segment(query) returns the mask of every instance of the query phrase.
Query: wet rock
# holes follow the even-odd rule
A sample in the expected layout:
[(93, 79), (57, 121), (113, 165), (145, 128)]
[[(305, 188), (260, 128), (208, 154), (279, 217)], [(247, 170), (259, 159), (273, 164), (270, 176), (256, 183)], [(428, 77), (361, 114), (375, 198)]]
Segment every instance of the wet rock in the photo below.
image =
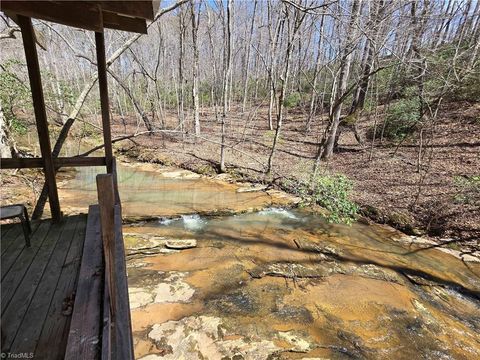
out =
[(193, 179), (202, 177), (200, 175), (190, 171), (186, 170), (178, 170), (174, 171), (166, 171), (161, 173), (162, 176), (166, 178), (182, 178)]
[(278, 276), (292, 279), (299, 278), (319, 278), (327, 276), (331, 274), (332, 270), (328, 267), (320, 264), (313, 267), (308, 267), (300, 264), (294, 263), (276, 263), (272, 264), (267, 264), (258, 266), (253, 269), (247, 271), (254, 278), (261, 278), (265, 276)]
[(238, 336), (234, 338), (226, 337), (226, 331), (220, 318), (209, 316), (190, 316), (177, 321), (169, 321), (162, 324), (155, 324), (147, 336), (155, 342), (164, 344), (171, 347), (172, 353), (159, 355), (151, 355), (141, 358), (141, 360), (151, 360), (160, 359), (164, 360), (183, 359), (265, 359), (273, 353), (280, 350), (272, 341), (266, 340), (260, 340)]
[(153, 296), (150, 292), (145, 289), (133, 287), (129, 287), (129, 294), (130, 308), (133, 309), (139, 308), (147, 305), (151, 303), (153, 303)]
[(258, 308), (258, 306), (253, 298), (247, 293), (240, 291), (236, 292), (222, 295), (210, 301), (211, 306), (215, 309), (220, 313), (232, 314), (241, 315), (250, 315), (256, 312)]
[(141, 248), (135, 250), (131, 250), (133, 249), (126, 250), (126, 254), (127, 258), (137, 258), (142, 257), (153, 256), (157, 254), (169, 254), (178, 252), (178, 250), (165, 248), (162, 246), (155, 246), (157, 247)]
[(286, 192), (274, 189), (272, 189), (265, 191), (277, 202), (283, 202), (291, 204), (299, 204), (302, 200), (301, 198), (287, 193)]
[(380, 280), (389, 282), (398, 283), (402, 283), (402, 279), (395, 271), (387, 269), (371, 264), (365, 264), (360, 266), (356, 266), (345, 273), (353, 274), (372, 279)]
[(343, 252), (339, 249), (331, 244), (321, 244), (313, 242), (308, 240), (302, 239), (295, 239), (294, 241), (296, 245), (299, 249), (306, 250), (312, 252), (316, 252), (322, 255), (324, 260), (330, 259), (332, 260), (340, 256), (343, 256)]
[(474, 252), (476, 253), (468, 254), (462, 254), (461, 257), (463, 261), (468, 262), (473, 262), (480, 263), (480, 252)]
[(263, 191), (268, 188), (267, 187), (266, 185), (256, 185), (252, 186), (246, 186), (238, 188), (236, 191), (237, 193), (256, 192)]
[(432, 326), (433, 325), (437, 325), (437, 323), (435, 319), (425, 305), (423, 304), (419, 301), (413, 298), (412, 303), (415, 309), (420, 313), (425, 324)]
[(289, 351), (300, 352), (307, 352), (313, 348), (313, 345), (305, 339), (305, 334), (299, 334), (293, 331), (290, 331), (286, 332), (279, 332), (278, 337), (281, 339), (286, 341), (292, 345), (292, 347)]
[(178, 249), (176, 250), (193, 248), (197, 246), (197, 240), (193, 239), (170, 239), (172, 240), (168, 240), (165, 242), (165, 246), (170, 249)]
[(156, 236), (149, 234), (143, 234), (129, 233), (127, 232), (123, 234), (124, 236), (124, 242), (127, 253), (130, 250), (149, 249), (147, 248), (163, 247), (165, 243), (165, 237)]
[(165, 278), (163, 282), (157, 285), (154, 291), (155, 297), (155, 303), (187, 302), (194, 296), (195, 290), (187, 283), (183, 281), (187, 273), (177, 272), (171, 272), (167, 278)]
[(437, 282), (435, 282), (425, 277), (418, 275), (405, 271), (402, 273), (413, 283), (417, 285), (426, 286), (435, 286), (444, 285)]
[(310, 311), (304, 307), (300, 307), (285, 305), (277, 311), (273, 313), (274, 316), (282, 320), (287, 321), (293, 321), (306, 324), (311, 323), (315, 320), (314, 319)]

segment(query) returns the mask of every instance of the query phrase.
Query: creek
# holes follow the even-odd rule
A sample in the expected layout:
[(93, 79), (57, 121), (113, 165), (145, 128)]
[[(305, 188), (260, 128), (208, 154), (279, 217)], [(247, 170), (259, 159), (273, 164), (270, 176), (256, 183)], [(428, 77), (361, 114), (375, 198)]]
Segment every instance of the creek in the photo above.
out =
[[(295, 199), (279, 192), (260, 190), (215, 179), (208, 179), (186, 171), (149, 165), (119, 164), (119, 183), (124, 215), (128, 220), (123, 230), (127, 254), (130, 299), (136, 358), (141, 359), (371, 359), (480, 359), (480, 264), (476, 258), (460, 259), (457, 251), (437, 248), (424, 239), (407, 236), (385, 226), (356, 223), (351, 226), (330, 223), (310, 208), (290, 208)], [(60, 185), (62, 204), (72, 213), (96, 202), (95, 181), (96, 171), (84, 168)]]

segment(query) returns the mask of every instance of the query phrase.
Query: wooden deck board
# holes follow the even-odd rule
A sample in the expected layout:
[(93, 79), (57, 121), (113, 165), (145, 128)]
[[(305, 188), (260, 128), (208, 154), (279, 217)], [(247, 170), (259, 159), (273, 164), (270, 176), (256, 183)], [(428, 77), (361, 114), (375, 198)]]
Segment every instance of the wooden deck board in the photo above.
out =
[[(9, 248), (13, 244), (20, 242), (20, 245), (25, 245), (25, 240), (21, 224), (20, 222), (11, 224), (1, 225), (1, 236), (2, 234), (1, 243), (1, 251), (2, 257), (6, 252), (10, 252)], [(38, 222), (31, 222), (32, 234), (38, 226)]]
[[(82, 218), (77, 225), (70, 249), (67, 255), (53, 299), (36, 348), (35, 354), (38, 358), (59, 359), (63, 359), (66, 345), (66, 339), (63, 335), (68, 332), (71, 316), (65, 316), (71, 314), (73, 307), (73, 303), (78, 277), (83, 245), (85, 236), (86, 216), (82, 216)], [(52, 338), (55, 342), (55, 346), (52, 346)]]
[(4, 236), (3, 229), (3, 224), (2, 227), (2, 256), (14, 242), (17, 237), (21, 234), (23, 234), (22, 229), (20, 224), (10, 224), (14, 226), (7, 232), (6, 232)]
[(15, 231), (10, 232), (11, 236), (6, 238), (7, 239), (2, 239), (2, 262), (1, 267), (2, 279), (3, 276), (13, 263), (18, 255), (25, 245), (23, 233), (21, 229), (21, 225), (19, 225)]
[(2, 349), (9, 349), (14, 340), (20, 325), (37, 288), (49, 259), (57, 241), (60, 235), (61, 224), (52, 224), (46, 237), (32, 263), (29, 270), (29, 276), (24, 278), (11, 298), (10, 304), (3, 309), (2, 316), (2, 324), (6, 325), (2, 329), (5, 339), (2, 345)]
[(20, 223), (2, 229), (2, 233), (8, 241), (9, 246), (2, 255), (1, 293), (2, 307), (2, 352), (13, 354), (26, 354), (36, 359), (108, 359), (112, 358), (125, 359), (133, 359), (130, 318), (122, 236), (120, 206), (115, 213), (116, 256), (120, 262), (116, 262), (117, 310), (114, 323), (110, 317), (109, 301), (105, 297), (105, 276), (99, 206), (89, 207), (89, 215), (70, 216), (57, 223), (46, 221), (39, 222), (32, 234), (32, 246), (26, 248)]
[(8, 241), (7, 239), (10, 237), (9, 233), (14, 230), (16, 231), (20, 229), (14, 225), (16, 224), (9, 223), (11, 224), (1, 224), (0, 227), (0, 243), (1, 253), (3, 253), (5, 248), (7, 247)]
[[(2, 335), (6, 338), (2, 345), (2, 351), (9, 351), (13, 353), (33, 352), (35, 359), (47, 359), (62, 358), (68, 334), (67, 330), (70, 317), (62, 314), (62, 304), (65, 297), (72, 296), (78, 274), (78, 269), (82, 254), (86, 217), (83, 215), (64, 218), (60, 223), (53, 224), (43, 220), (32, 236), (32, 244), (31, 248), (26, 248), (20, 224), (16, 224), (22, 237), (19, 242), (15, 240), (2, 256)], [(36, 355), (38, 345), (42, 344), (50, 350), (55, 349), (52, 353), (42, 352)], [(9, 229), (7, 235), (14, 229)], [(4, 259), (8, 262), (5, 266)]]
[(2, 306), (2, 312), (9, 304), (11, 299), (15, 293), (16, 290), (23, 280), (24, 276), (28, 276), (31, 263), (38, 252), (50, 228), (50, 223), (45, 220), (32, 235), (31, 240), (31, 247), (24, 249), (17, 260), (6, 274), (2, 274), (3, 276), (1, 288), (2, 288), (1, 302)]
[[(43, 326), (33, 326), (30, 324), (44, 324), (49, 309), (59, 280), (63, 265), (68, 254), (78, 221), (78, 217), (68, 217), (52, 254), (46, 267), (40, 282), (37, 287), (35, 295), (30, 303), (11, 348), (15, 352), (33, 353), (40, 335)], [(52, 339), (52, 343), (57, 339)]]

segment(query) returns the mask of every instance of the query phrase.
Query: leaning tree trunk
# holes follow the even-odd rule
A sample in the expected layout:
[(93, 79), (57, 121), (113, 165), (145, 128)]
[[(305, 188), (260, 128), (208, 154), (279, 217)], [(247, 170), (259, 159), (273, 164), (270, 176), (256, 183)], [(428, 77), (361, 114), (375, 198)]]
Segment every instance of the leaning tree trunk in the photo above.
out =
[(364, 108), (371, 77), (369, 75), (372, 71), (374, 67), (374, 55), (377, 53), (376, 48), (381, 29), (381, 24), (385, 11), (385, 0), (381, 0), (373, 3), (374, 9), (373, 11), (372, 32), (367, 41), (366, 57), (362, 67), (363, 68), (362, 77), (357, 89), (352, 106), (349, 113), (351, 114)]

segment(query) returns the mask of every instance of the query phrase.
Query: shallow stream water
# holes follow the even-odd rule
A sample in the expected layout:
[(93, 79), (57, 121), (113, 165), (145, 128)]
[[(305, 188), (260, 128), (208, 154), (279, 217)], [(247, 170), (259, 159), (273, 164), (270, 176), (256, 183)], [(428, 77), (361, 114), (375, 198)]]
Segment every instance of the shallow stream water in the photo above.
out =
[[(242, 192), (237, 185), (198, 177), (188, 172), (151, 166), (138, 167), (123, 165), (120, 169), (120, 190), (125, 216), (135, 219), (150, 219), (124, 226), (136, 359), (411, 359), (480, 359), (480, 263), (473, 261), (464, 261), (417, 238), (408, 237), (388, 227), (357, 224), (350, 226), (330, 224), (310, 209), (287, 209), (288, 197), (262, 191)], [(95, 201), (94, 173), (82, 169), (73, 180), (66, 181), (60, 188), (63, 199), (73, 211)], [(87, 184), (78, 190), (79, 184)]]

